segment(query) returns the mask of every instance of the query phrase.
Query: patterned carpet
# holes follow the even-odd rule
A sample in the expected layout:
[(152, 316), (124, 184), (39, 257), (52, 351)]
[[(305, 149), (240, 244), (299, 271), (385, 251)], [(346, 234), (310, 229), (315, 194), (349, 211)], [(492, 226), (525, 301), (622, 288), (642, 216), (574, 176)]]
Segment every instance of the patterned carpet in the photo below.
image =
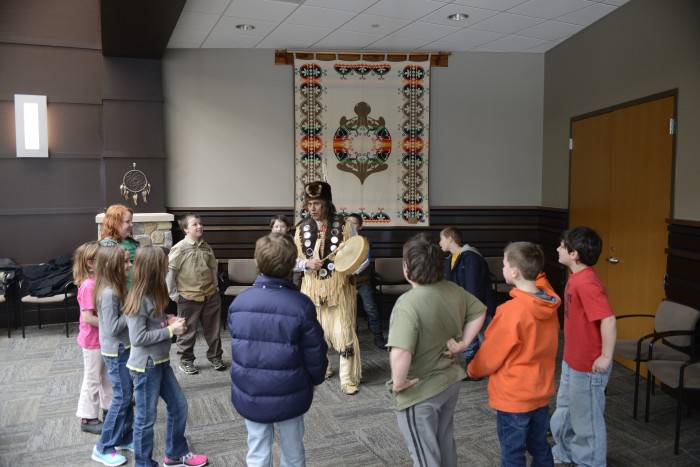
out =
[[(0, 466), (97, 466), (89, 457), (97, 436), (81, 432), (75, 413), (82, 376), (82, 356), (75, 339), (77, 328), (73, 325), (70, 338), (65, 339), (61, 325), (28, 328), (26, 340), (16, 334), (10, 339), (0, 339)], [(388, 407), (388, 395), (383, 384), (390, 378), (387, 354), (375, 348), (363, 322), (360, 338), (363, 355), (363, 382), (360, 393), (353, 397), (341, 394), (337, 375), (318, 389), (313, 405), (306, 417), (305, 447), (309, 466), (407, 466), (411, 464), (404, 441), (398, 431), (394, 414)], [(673, 456), (673, 433), (675, 421), (675, 400), (660, 391), (653, 397), (650, 424), (631, 419), (633, 373), (616, 363), (608, 388), (607, 422), (609, 441), (608, 466), (683, 466), (700, 465), (700, 460), (689, 455), (684, 449), (700, 449), (700, 413), (683, 419), (680, 456)], [(200, 333), (196, 350), (200, 375), (188, 376), (175, 371), (188, 399), (190, 410), (187, 433), (192, 450), (208, 454), (212, 466), (244, 466), (247, 448), (244, 422), (230, 404), (229, 372), (215, 372), (204, 357), (204, 342)], [(463, 383), (455, 419), (459, 466), (495, 466), (499, 464), (499, 450), (494, 413), (487, 405), (486, 381)], [(161, 402), (155, 434), (155, 459), (162, 459), (165, 408)], [(226, 363), (230, 357), (230, 335), (222, 330)], [(275, 443), (275, 465), (279, 464), (279, 450)], [(338, 356), (334, 352), (331, 357), (337, 369)], [(133, 455), (127, 452), (128, 465), (132, 465)], [(170, 357), (175, 358), (174, 347)]]

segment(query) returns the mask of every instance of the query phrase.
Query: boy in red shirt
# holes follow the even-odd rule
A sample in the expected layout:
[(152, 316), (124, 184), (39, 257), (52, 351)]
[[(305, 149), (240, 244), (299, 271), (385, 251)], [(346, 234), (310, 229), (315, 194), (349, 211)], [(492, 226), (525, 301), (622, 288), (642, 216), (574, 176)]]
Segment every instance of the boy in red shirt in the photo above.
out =
[(565, 289), (564, 328), (565, 344), (560, 385), (557, 397), (557, 407), (550, 421), (550, 425), (555, 444), (553, 451), (555, 463), (573, 463), (578, 466), (593, 467), (606, 466), (607, 438), (604, 416), (605, 392), (612, 365), (612, 358), (616, 337), (616, 318), (610, 307), (605, 288), (592, 267), (597, 261), (602, 250), (602, 240), (596, 232), (587, 227), (575, 227), (563, 233), (558, 251), (560, 263), (572, 270)]
[[(552, 450), (546, 438), (549, 417), (548, 400), (554, 392), (554, 375), (559, 329), (557, 310), (561, 301), (545, 280), (539, 289), (535, 282), (544, 264), (544, 255), (540, 246), (527, 242), (516, 242), (508, 245), (504, 251), (503, 271), (506, 282), (516, 287), (510, 291), (512, 299), (498, 307), (494, 319), (486, 330), (485, 338), (480, 350), (468, 367), (468, 375), (474, 379), (491, 375), (488, 383), (489, 405), (497, 411), (497, 429), (501, 450), (501, 465), (526, 465), (525, 451), (532, 455), (532, 465), (543, 466), (553, 466)], [(451, 340), (447, 345), (450, 351), (455, 343)]]

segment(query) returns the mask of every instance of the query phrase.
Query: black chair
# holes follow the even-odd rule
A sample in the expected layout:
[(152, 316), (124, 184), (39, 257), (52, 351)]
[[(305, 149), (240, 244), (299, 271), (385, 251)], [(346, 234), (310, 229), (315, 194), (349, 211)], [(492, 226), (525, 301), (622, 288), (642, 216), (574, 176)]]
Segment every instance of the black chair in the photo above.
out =
[[(227, 323), (227, 314), (224, 304), (232, 302), (240, 293), (251, 288), (257, 277), (258, 273), (257, 265), (254, 258), (235, 258), (228, 260), (228, 264), (227, 275), (219, 275), (219, 286), (224, 310), (222, 310), (222, 318), (224, 322), (224, 329), (226, 329)], [(227, 284), (227, 287), (222, 287)]]
[[(677, 390), (678, 403), (677, 407), (674, 446), (674, 455), (679, 453), (680, 430), (682, 414), (682, 406), (686, 393), (700, 390), (700, 360), (692, 359), (685, 361), (677, 361), (659, 360), (653, 356), (655, 339), (649, 345), (649, 362), (647, 363), (648, 373), (646, 391), (645, 422), (649, 422), (649, 414), (651, 386), (655, 384), (655, 379), (669, 387)], [(694, 331), (663, 333), (677, 336), (686, 335), (694, 339), (696, 335)], [(692, 408), (689, 401), (688, 410), (689, 416)]]
[[(41, 316), (42, 306), (50, 306), (62, 303), (65, 314), (65, 325), (66, 337), (69, 337), (69, 312), (71, 299), (76, 298), (77, 287), (71, 280), (61, 287), (61, 292), (55, 295), (44, 297), (39, 297), (28, 294), (22, 297), (20, 301), (20, 319), (22, 331), (22, 337), (25, 338), (25, 330), (24, 313), (31, 310), (25, 310), (25, 305), (35, 305), (38, 317), (38, 325), (41, 330)], [(24, 290), (24, 280), (19, 285), (20, 291)]]
[(4, 311), (7, 315), (7, 328), (8, 338), (12, 337), (11, 336), (11, 314), (10, 305), (11, 301), (6, 299), (5, 295), (0, 295), (0, 310)]
[(633, 419), (637, 418), (639, 392), (640, 363), (650, 361), (649, 342), (656, 342), (654, 349), (655, 358), (659, 360), (687, 361), (693, 351), (693, 341), (691, 336), (686, 334), (669, 334), (668, 331), (694, 331), (700, 318), (700, 312), (690, 307), (664, 299), (659, 305), (655, 315), (647, 314), (639, 314), (621, 315), (617, 317), (617, 321), (628, 319), (654, 319), (654, 332), (635, 339), (617, 339), (614, 354), (618, 356), (635, 362), (635, 380), (633, 410)]
[(509, 294), (513, 287), (512, 285), (507, 284), (503, 275), (503, 256), (496, 257), (483, 257), (487, 263), (491, 277), (492, 285), (494, 291), (496, 295), (497, 304), (501, 304), (509, 299)]
[(16, 304), (17, 302), (16, 298), (19, 294), (18, 292), (20, 280), (11, 280), (5, 284), (5, 288), (3, 289), (3, 295), (0, 295), (0, 313), (4, 312), (7, 316), (7, 330), (8, 338), (11, 338), (11, 332), (14, 326), (14, 320), (15, 312), (17, 308)]
[(407, 281), (403, 273), (403, 258), (375, 258), (374, 262), (375, 270), (375, 280), (377, 284), (374, 289), (379, 293), (378, 297), (380, 314), (383, 314), (383, 309), (385, 297), (387, 295), (399, 296), (413, 288)]

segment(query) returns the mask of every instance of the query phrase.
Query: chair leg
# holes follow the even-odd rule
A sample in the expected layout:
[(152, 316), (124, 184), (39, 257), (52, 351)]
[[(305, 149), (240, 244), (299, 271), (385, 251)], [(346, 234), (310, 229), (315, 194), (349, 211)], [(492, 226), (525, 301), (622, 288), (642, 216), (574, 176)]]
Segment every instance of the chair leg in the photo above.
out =
[(680, 427), (682, 415), (683, 388), (683, 385), (681, 384), (678, 389), (678, 402), (676, 418), (675, 436), (674, 447), (674, 454), (678, 456), (679, 450), (679, 445)]
[(633, 412), (633, 419), (635, 420), (637, 419), (638, 407), (639, 390), (640, 368), (640, 360), (636, 360), (635, 381), (634, 391)]
[(650, 388), (651, 378), (652, 380), (651, 375), (649, 371), (647, 371), (646, 395), (645, 406), (645, 417), (644, 421), (647, 422), (649, 421), (649, 414), (650, 398), (651, 386)]
[(66, 338), (70, 337), (69, 336), (69, 315), (68, 317), (69, 309), (67, 301), (68, 300), (64, 300), (65, 323)]
[(41, 319), (41, 307), (38, 303), (37, 305), (38, 321), (38, 327), (40, 330), (42, 326)]
[(223, 329), (227, 331), (227, 323), (228, 309), (225, 305), (225, 299), (224, 301), (225, 296), (221, 294), (221, 303), (222, 305), (221, 318), (223, 322)]
[(24, 313), (24, 306), (23, 302), (20, 301), (20, 318), (22, 333), (22, 337), (24, 340), (25, 336), (25, 332)]
[(10, 305), (11, 305), (11, 300), (7, 300), (6, 304), (7, 318), (8, 339), (11, 338), (11, 319), (12, 313)]

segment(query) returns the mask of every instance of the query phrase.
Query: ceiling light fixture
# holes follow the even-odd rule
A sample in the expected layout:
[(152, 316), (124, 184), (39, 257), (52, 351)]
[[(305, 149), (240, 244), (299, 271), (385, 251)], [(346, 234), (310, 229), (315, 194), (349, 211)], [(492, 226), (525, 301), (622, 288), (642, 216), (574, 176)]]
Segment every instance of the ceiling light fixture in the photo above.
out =
[(238, 29), (243, 31), (247, 31), (255, 29), (255, 26), (251, 24), (239, 24), (235, 26)]
[(470, 16), (469, 15), (464, 13), (456, 13), (448, 16), (447, 19), (455, 21), (458, 21), (466, 19)]

